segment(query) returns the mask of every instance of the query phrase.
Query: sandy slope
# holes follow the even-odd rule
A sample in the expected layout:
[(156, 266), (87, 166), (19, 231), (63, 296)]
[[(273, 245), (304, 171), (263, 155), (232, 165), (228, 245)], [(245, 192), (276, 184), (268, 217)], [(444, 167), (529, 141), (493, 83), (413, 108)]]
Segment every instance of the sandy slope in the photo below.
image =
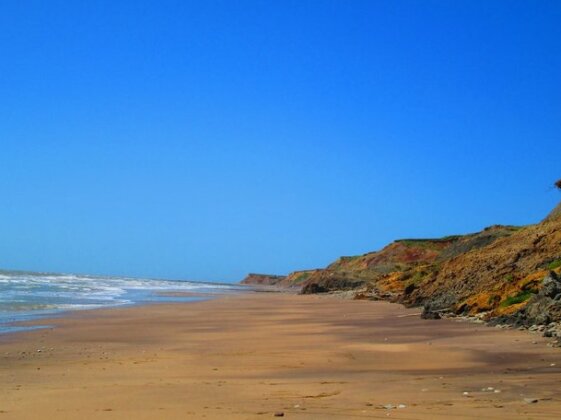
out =
[[(543, 338), (522, 332), (498, 330), (478, 325), (447, 321), (427, 321), (411, 315), (416, 312), (390, 303), (340, 300), (332, 297), (263, 294), (246, 294), (198, 303), (155, 305), (131, 308), (82, 312), (51, 321), (57, 328), (0, 337), (0, 420), (41, 418), (76, 419), (212, 418), (221, 419), (273, 418), (274, 412), (283, 412), (286, 418), (314, 419), (383, 418), (556, 418), (561, 418), (561, 350), (547, 347)], [(388, 410), (379, 406), (405, 404), (405, 408)], [(538, 403), (527, 404), (523, 398), (538, 398)], [(488, 387), (499, 389), (500, 393), (480, 390)]]

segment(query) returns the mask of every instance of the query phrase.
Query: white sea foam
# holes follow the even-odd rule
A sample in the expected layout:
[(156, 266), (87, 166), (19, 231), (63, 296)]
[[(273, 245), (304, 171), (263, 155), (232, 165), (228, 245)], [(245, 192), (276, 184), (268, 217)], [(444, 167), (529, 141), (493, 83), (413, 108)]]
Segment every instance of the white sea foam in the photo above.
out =
[(180, 300), (180, 297), (169, 297), (162, 296), (162, 292), (190, 292), (221, 293), (237, 290), (237, 286), (232, 285), (163, 280), (120, 277), (101, 277), (77, 275), (62, 275), (8, 272), (1, 272), (0, 277), (0, 326), (18, 319), (60, 311), (90, 309), (150, 301)]

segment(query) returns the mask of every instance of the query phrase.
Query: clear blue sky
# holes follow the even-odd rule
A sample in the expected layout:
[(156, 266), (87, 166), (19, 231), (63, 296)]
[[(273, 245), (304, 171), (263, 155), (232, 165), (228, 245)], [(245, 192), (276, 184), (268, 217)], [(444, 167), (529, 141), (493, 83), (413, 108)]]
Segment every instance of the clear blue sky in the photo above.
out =
[(376, 250), (395, 238), (437, 236), (478, 230), (493, 223), (522, 224), (538, 222), (561, 198), (550, 186), (561, 174), (561, 1), (206, 1), (13, 1), (0, 4), (0, 264), (3, 268), (227, 281), (239, 280), (247, 272), (287, 273), (291, 270), (324, 266), (339, 256)]

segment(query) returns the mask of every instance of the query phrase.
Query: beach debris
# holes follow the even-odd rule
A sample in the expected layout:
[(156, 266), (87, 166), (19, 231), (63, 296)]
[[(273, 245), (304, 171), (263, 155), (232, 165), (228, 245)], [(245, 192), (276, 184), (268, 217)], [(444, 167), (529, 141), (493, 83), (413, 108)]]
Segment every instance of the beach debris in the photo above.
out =
[(528, 404), (533, 404), (538, 402), (538, 399), (536, 398), (524, 398), (524, 400), (523, 401)]
[(302, 398), (311, 399), (322, 398), (331, 397), (340, 394), (340, 391), (336, 391), (332, 392), (323, 392), (319, 394), (315, 395), (307, 395)]
[(391, 404), (387, 404), (376, 407), (379, 408), (388, 410), (399, 409), (403, 409), (407, 407), (405, 404), (400, 404), (396, 405), (389, 403)]
[(500, 393), (503, 392), (499, 389), (496, 389), (495, 388), (494, 393)]
[(423, 319), (434, 320), (438, 320), (442, 318), (441, 314), (437, 311), (435, 310), (431, 310), (433, 309), (426, 305), (425, 306), (421, 315), (422, 320)]
[(467, 396), (469, 395), (469, 392), (465, 391), (462, 393), (462, 395)]
[(551, 363), (550, 366), (553, 367), (557, 365), (555, 363)]
[(275, 412), (274, 415), (274, 417), (284, 417), (284, 412)]

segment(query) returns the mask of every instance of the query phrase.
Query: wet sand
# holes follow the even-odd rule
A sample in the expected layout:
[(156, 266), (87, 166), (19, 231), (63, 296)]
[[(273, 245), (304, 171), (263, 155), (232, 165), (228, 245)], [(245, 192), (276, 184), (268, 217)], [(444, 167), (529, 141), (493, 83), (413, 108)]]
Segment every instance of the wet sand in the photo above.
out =
[(469, 323), (445, 320), (426, 321), (414, 315), (417, 311), (382, 302), (350, 301), (331, 297), (249, 293), (195, 303), (151, 305), (117, 309), (80, 312), (43, 322), (57, 327), (0, 336), (0, 419), (176, 419), (183, 418), (232, 419), (267, 419), (283, 413), (285, 418), (316, 419), (387, 418), (420, 419), (483, 418), (561, 418), (561, 349), (549, 348), (545, 339), (525, 332), (496, 329)]

